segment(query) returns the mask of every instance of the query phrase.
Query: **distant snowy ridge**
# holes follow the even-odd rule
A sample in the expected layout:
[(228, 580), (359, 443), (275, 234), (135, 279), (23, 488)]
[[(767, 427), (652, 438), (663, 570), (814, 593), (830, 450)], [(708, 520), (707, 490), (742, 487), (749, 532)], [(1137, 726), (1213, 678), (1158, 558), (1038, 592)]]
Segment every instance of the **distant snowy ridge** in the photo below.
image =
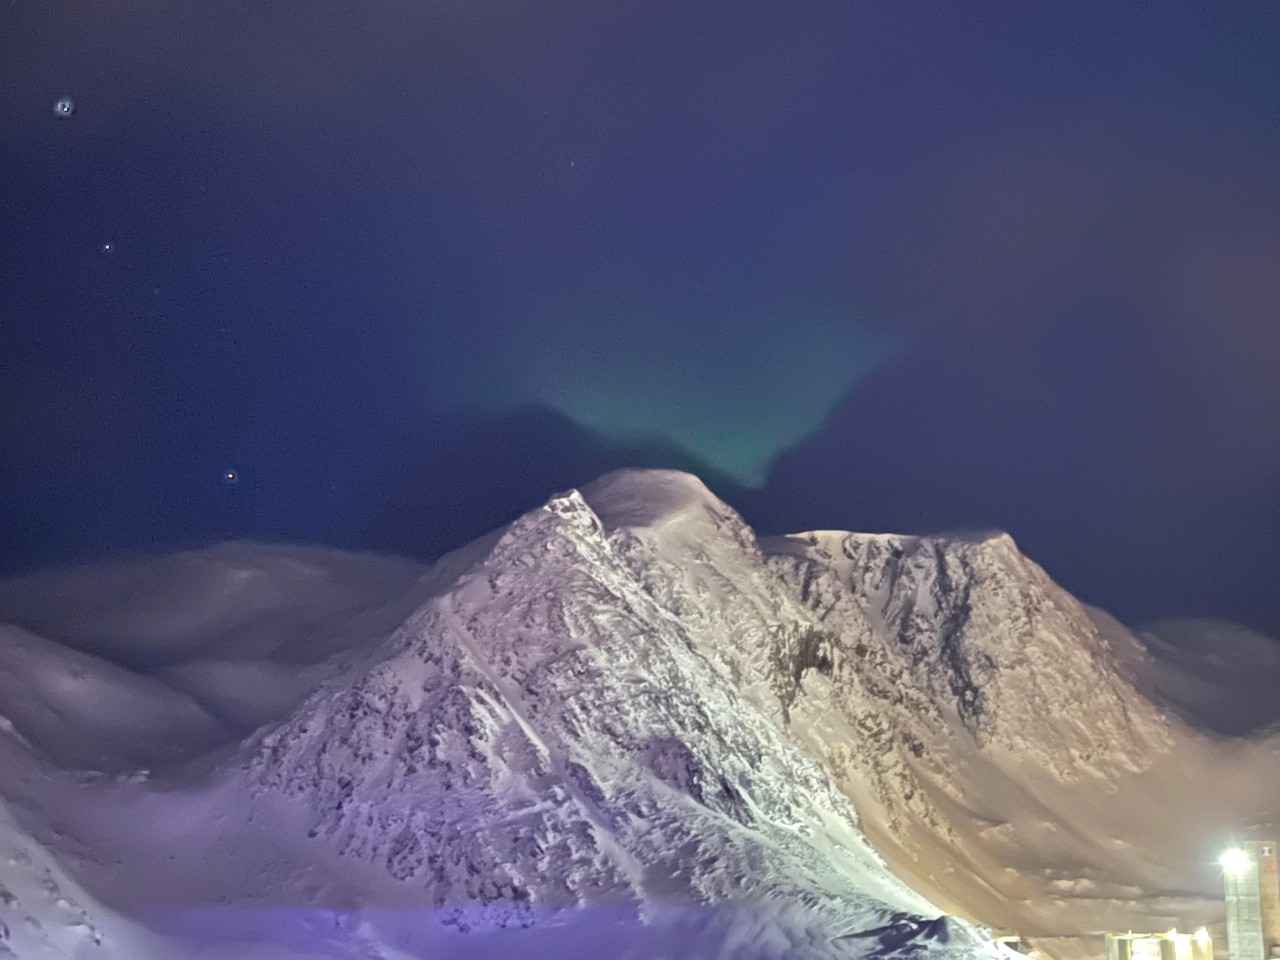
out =
[[(694, 477), (670, 471), (622, 471), (560, 496), (433, 566), (325, 551), (229, 545), (96, 578), (90, 570), (0, 583), (0, 618), (17, 622), (0, 654), (14, 679), (0, 691), (0, 788), (25, 832), (59, 855), (95, 912), (135, 918), (164, 948), (103, 946), (105, 960), (507, 957), (843, 958), (904, 955), (992, 956), (997, 948), (965, 924), (933, 922), (949, 911), (1032, 936), (1050, 956), (1093, 956), (1102, 928), (1190, 926), (1221, 915), (1196, 837), (1246, 821), (1264, 830), (1276, 817), (1276, 754), (1270, 742), (1247, 743), (1227, 755), (1147, 697), (1134, 635), (1080, 606), (1002, 534), (932, 537), (818, 532), (762, 541)], [(85, 704), (50, 697), (75, 672), (136, 702), (115, 733)], [(1215, 807), (1183, 783), (1211, 773), (1236, 785)], [(177, 759), (137, 744), (162, 743), (184, 711), (193, 711)], [(154, 603), (164, 612), (165, 630), (145, 615)]]
[(1237, 736), (1280, 729), (1280, 644), (1239, 625), (1203, 619), (1181, 619), (1147, 625), (1137, 634), (1142, 643), (1141, 664), (1136, 667), (1138, 681), (1155, 699), (1189, 722), (1224, 735)]

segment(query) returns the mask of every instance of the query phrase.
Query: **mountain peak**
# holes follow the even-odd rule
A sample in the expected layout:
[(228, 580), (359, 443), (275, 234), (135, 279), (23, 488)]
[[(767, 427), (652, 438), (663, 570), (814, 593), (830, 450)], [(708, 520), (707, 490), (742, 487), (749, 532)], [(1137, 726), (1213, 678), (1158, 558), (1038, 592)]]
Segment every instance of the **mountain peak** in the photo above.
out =
[(714, 495), (698, 477), (682, 471), (666, 469), (621, 469), (609, 473), (581, 488), (582, 496), (608, 528), (625, 527), (633, 529), (663, 526), (701, 514), (708, 508), (719, 511), (728, 510), (727, 506)]
[(838, 530), (815, 530), (760, 539), (760, 548), (769, 555), (820, 560), (839, 569), (857, 568), (864, 569), (868, 558), (910, 557), (922, 554), (993, 552), (1030, 563), (1009, 533), (994, 529), (923, 535), (879, 532), (854, 532)]

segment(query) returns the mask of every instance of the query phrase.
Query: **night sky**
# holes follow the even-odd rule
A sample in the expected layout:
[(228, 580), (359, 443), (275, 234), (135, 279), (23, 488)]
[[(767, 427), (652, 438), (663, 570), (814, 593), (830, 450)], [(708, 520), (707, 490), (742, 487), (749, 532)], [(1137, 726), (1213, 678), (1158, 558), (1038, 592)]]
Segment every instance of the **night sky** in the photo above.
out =
[(829, 2), (387, 2), (164, 0), (0, 0), (0, 569), (6, 572), (240, 535), (436, 555), (533, 506), (547, 494), (624, 464), (692, 468), (763, 530), (1004, 528), (1067, 588), (1131, 621), (1185, 614), (1226, 617), (1280, 634), (1280, 2), (1210, 4)]

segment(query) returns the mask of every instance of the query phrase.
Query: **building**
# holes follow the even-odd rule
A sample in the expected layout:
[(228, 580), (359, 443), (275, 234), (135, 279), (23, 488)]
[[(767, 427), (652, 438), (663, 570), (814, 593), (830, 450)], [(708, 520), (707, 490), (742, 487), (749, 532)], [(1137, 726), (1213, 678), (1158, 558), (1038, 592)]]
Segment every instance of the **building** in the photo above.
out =
[(1030, 955), (1033, 949), (1031, 943), (1020, 936), (1016, 934), (993, 934), (993, 939), (1010, 950), (1015, 952)]
[(1110, 933), (1106, 934), (1107, 960), (1213, 960), (1212, 940), (1206, 928), (1201, 928), (1194, 933), (1181, 933), (1176, 930), (1160, 933)]
[(1280, 875), (1277, 871), (1277, 844), (1273, 841), (1249, 841), (1225, 853), (1221, 859), (1226, 893), (1228, 947), (1230, 960), (1272, 960), (1280, 957)]

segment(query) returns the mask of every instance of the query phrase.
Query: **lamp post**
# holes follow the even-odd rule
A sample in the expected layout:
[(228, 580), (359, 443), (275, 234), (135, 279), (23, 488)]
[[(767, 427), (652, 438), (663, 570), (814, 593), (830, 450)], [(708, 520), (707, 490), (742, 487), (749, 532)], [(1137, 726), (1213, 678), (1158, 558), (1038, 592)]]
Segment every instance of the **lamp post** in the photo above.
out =
[(1227, 912), (1228, 945), (1230, 960), (1268, 960), (1280, 956), (1280, 883), (1277, 879), (1276, 845), (1272, 842), (1250, 841), (1224, 852), (1219, 860), (1223, 873)]

